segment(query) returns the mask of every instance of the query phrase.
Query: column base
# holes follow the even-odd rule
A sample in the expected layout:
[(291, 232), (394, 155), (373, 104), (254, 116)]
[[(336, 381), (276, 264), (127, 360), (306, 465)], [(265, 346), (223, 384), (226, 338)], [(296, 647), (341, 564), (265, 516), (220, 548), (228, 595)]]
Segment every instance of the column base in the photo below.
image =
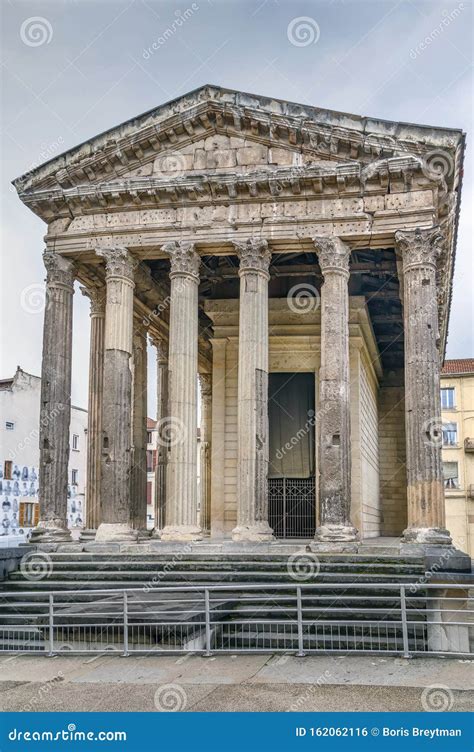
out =
[(198, 525), (166, 525), (161, 532), (160, 540), (165, 541), (189, 542), (202, 540), (202, 531)]
[(88, 528), (84, 528), (81, 532), (79, 537), (79, 541), (88, 543), (89, 542), (94, 541), (96, 536), (97, 530), (95, 529)]
[(52, 543), (67, 543), (72, 541), (71, 533), (67, 527), (60, 524), (53, 524), (61, 521), (46, 521), (40, 521), (37, 527), (33, 529), (29, 542), (33, 544)]
[(346, 543), (357, 542), (359, 539), (359, 535), (356, 528), (350, 525), (329, 524), (320, 526), (315, 533), (315, 543)]
[(452, 545), (452, 540), (448, 530), (441, 528), (424, 528), (408, 527), (403, 533), (403, 542), (406, 543), (423, 544), (446, 545)]
[(96, 533), (95, 542), (113, 542), (117, 541), (136, 542), (138, 539), (138, 531), (134, 530), (126, 523), (101, 523)]
[(239, 542), (266, 542), (274, 540), (273, 531), (267, 522), (261, 522), (250, 525), (238, 525), (232, 532), (232, 540)]

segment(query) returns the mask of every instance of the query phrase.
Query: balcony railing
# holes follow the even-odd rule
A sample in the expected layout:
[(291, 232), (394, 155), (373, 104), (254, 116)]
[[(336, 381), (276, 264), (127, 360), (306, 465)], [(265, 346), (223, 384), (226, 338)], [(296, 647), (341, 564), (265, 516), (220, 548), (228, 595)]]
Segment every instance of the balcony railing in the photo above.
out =
[(468, 584), (426, 583), (424, 577), (415, 583), (396, 583), (244, 584), (106, 590), (37, 592), (0, 592), (0, 652), (42, 654), (48, 656), (59, 654), (104, 654), (108, 653), (161, 655), (197, 653), (207, 656), (220, 653), (261, 653), (294, 652), (298, 655), (365, 653), (400, 655), (406, 657), (421, 655), (441, 655), (473, 657), (468, 640), (474, 614), (468, 598)]

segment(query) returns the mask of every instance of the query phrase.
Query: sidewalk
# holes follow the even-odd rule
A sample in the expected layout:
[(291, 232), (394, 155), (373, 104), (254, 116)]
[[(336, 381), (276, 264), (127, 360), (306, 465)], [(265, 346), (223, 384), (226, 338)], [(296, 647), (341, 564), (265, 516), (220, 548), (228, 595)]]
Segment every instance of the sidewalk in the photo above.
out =
[(374, 711), (471, 710), (474, 702), (474, 662), (456, 659), (411, 659), (366, 656), (338, 657), (318, 656), (299, 658), (292, 655), (229, 655), (206, 658), (194, 655), (178, 657), (164, 656), (121, 657), (117, 656), (77, 657), (73, 656), (48, 658), (22, 655), (0, 657), (0, 711), (263, 711)]

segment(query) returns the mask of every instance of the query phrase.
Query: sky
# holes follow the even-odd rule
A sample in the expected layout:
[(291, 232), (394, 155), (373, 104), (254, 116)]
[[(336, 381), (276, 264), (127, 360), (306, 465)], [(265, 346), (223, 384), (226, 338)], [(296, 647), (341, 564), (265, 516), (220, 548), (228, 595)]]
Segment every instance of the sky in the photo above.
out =
[[(206, 83), (326, 108), (379, 118), (463, 129), (467, 134), (467, 151), (447, 358), (474, 356), (474, 273), (472, 239), (472, 3), (431, 0), (314, 0), (310, 2), (284, 0), (183, 0), (177, 3), (166, 0), (0, 0), (2, 47), (1, 223), (2, 227), (1, 277), (2, 281), (0, 379), (12, 376), (18, 364), (29, 373), (40, 374), (43, 318), (42, 287), (45, 274), (42, 259), (46, 225), (19, 201), (10, 181), (44, 161), (109, 128)], [(89, 302), (77, 290), (74, 303), (73, 362), (73, 404), (87, 406), (89, 331)], [(149, 347), (149, 414), (154, 415), (155, 351)]]

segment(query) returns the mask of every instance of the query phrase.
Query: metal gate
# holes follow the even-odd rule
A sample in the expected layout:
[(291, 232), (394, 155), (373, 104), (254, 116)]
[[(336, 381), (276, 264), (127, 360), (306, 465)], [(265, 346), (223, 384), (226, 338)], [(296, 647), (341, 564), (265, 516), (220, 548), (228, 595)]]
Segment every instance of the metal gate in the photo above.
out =
[(273, 530), (276, 537), (281, 538), (313, 538), (316, 526), (315, 503), (315, 480), (313, 476), (309, 478), (268, 478), (269, 502), (269, 523)]

